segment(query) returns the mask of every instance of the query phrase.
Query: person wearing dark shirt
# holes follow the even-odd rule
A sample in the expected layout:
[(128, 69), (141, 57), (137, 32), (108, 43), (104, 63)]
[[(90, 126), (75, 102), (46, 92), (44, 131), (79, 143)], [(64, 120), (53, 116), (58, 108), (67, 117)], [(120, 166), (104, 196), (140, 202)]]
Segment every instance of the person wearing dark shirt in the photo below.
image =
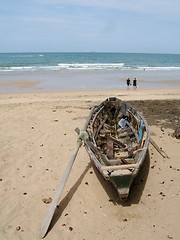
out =
[(133, 83), (133, 89), (136, 90), (137, 88), (137, 80), (138, 79), (134, 78)]
[(128, 78), (127, 81), (127, 88), (129, 91), (129, 87), (131, 84), (130, 78)]

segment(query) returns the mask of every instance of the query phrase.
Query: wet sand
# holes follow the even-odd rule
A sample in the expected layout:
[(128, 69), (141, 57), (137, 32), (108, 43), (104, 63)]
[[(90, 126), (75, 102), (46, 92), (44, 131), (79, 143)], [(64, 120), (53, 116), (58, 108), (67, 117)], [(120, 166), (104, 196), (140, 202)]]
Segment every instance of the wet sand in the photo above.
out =
[(9, 92), (9, 93), (18, 92), (31, 92), (61, 91), (84, 90), (93, 89), (91, 90), (113, 89), (122, 90), (126, 88), (126, 79), (129, 77), (132, 81), (136, 76), (138, 83), (138, 89), (144, 89), (157, 88), (159, 89), (180, 88), (180, 83), (179, 70), (174, 71), (162, 70), (153, 71), (121, 70), (100, 70), (96, 71), (88, 70), (76, 70), (72, 71), (49, 71), (41, 72), (41, 71), (17, 73), (8, 73), (0, 74), (0, 93)]

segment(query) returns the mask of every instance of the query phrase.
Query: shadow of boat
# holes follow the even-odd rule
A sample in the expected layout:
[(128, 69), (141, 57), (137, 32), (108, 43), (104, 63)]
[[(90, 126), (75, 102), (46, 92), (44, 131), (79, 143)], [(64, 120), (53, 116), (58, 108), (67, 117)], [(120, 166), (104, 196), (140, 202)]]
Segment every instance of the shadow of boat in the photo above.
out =
[(68, 192), (67, 194), (62, 200), (56, 208), (54, 215), (49, 228), (48, 232), (51, 231), (51, 230), (59, 219), (69, 203), (74, 195), (88, 171), (92, 166), (91, 162), (90, 162), (85, 169), (81, 175), (75, 183)]

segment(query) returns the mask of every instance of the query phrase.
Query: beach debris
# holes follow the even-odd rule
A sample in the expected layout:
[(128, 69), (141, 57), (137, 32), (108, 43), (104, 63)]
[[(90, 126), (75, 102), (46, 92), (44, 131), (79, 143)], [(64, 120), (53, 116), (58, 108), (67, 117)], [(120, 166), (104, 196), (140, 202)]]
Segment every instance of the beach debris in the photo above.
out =
[(48, 204), (52, 202), (52, 198), (50, 197), (48, 198), (43, 198), (42, 201), (46, 204)]
[(180, 123), (179, 126), (177, 126), (173, 134), (172, 133), (172, 137), (175, 137), (176, 139), (180, 139)]
[(2, 181), (2, 178), (0, 178), (0, 181)]
[(165, 128), (161, 127), (161, 130), (164, 134), (164, 129)]
[(16, 228), (16, 231), (20, 231), (21, 229), (20, 225), (19, 227), (18, 225)]
[(173, 237), (169, 235), (166, 236), (170, 239), (173, 239)]
[(74, 229), (71, 227), (69, 227), (69, 230), (72, 231)]
[(162, 192), (160, 192), (160, 195), (164, 197), (167, 196)]
[(157, 145), (152, 138), (150, 138), (150, 142), (156, 150), (160, 153), (163, 158), (169, 158), (167, 154), (162, 150), (162, 148)]
[(85, 185), (89, 185), (89, 183), (87, 182), (85, 182)]
[(27, 195), (27, 192), (24, 192), (23, 195)]

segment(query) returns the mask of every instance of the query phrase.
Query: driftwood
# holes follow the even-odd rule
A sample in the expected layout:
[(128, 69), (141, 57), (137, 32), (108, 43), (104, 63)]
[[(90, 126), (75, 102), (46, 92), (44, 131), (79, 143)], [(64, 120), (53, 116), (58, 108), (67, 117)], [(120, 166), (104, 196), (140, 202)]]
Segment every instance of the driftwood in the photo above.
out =
[(167, 154), (160, 148), (158, 146), (154, 141), (152, 138), (150, 138), (150, 142), (156, 150), (160, 153), (163, 158), (169, 158)]

